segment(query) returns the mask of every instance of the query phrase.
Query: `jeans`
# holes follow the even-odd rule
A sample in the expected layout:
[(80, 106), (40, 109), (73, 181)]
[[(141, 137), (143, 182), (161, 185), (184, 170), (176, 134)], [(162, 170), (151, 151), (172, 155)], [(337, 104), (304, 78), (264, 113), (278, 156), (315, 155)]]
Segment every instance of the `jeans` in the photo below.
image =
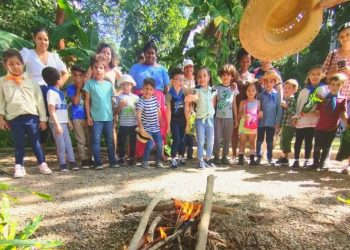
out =
[(136, 143), (136, 130), (135, 132), (136, 126), (120, 126), (118, 130), (118, 150), (119, 158), (121, 158), (121, 159), (125, 157), (125, 146), (127, 141), (127, 137), (129, 137), (129, 144), (128, 142), (129, 148), (129, 156), (130, 158), (134, 158), (135, 157)]
[(262, 157), (261, 152), (261, 147), (264, 141), (265, 137), (265, 132), (266, 134), (267, 153), (267, 158), (268, 160), (272, 160), (273, 141), (275, 132), (275, 128), (274, 127), (270, 127), (264, 126), (266, 127), (258, 127), (257, 142), (256, 151), (257, 149), (257, 157), (260, 158)]
[(45, 157), (40, 144), (39, 135), (39, 116), (31, 115), (21, 115), (7, 122), (10, 124), (12, 137), (14, 142), (15, 164), (19, 164), (23, 166), (24, 162), (25, 148), (25, 138), (27, 138), (33, 151), (36, 157), (38, 164), (45, 162)]
[(156, 162), (161, 161), (162, 157), (163, 145), (161, 133), (160, 131), (156, 132), (145, 131), (148, 133), (152, 136), (153, 140), (149, 140), (146, 144), (144, 153), (143, 157), (143, 161), (147, 161), (149, 160), (149, 156), (151, 152), (153, 147), (153, 143), (157, 144), (156, 145)]
[(212, 124), (214, 124), (214, 122), (213, 118), (209, 118), (204, 122), (204, 124), (202, 119), (196, 119), (195, 123), (196, 127), (197, 145), (197, 151), (198, 158), (199, 160), (203, 160), (204, 150), (204, 144), (206, 144), (206, 159), (208, 159), (212, 156), (214, 140), (214, 127), (210, 126), (208, 120), (210, 119)]
[(171, 156), (172, 158), (176, 157), (177, 154), (182, 155), (184, 154), (184, 136), (186, 123), (185, 122), (181, 122), (173, 121), (175, 122), (171, 122), (170, 126), (172, 135), (172, 139), (173, 139), (171, 147)]
[(49, 123), (56, 145), (57, 154), (59, 163), (60, 165), (65, 164), (66, 164), (66, 159), (70, 162), (75, 162), (75, 158), (72, 145), (71, 142), (68, 125), (67, 123), (60, 123), (61, 126), (63, 130), (63, 134), (59, 135), (56, 134), (53, 123)]
[(95, 166), (101, 166), (102, 162), (100, 154), (101, 140), (102, 135), (104, 136), (108, 154), (109, 163), (112, 164), (116, 164), (115, 149), (113, 134), (113, 121), (93, 121), (92, 132), (92, 151), (94, 158)]

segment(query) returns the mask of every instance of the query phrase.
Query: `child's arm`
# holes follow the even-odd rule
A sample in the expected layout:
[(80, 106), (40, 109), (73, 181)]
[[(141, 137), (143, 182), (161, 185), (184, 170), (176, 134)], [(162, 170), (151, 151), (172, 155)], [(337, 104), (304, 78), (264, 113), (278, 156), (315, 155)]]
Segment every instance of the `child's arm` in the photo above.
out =
[(279, 95), (277, 99), (278, 103), (276, 109), (277, 109), (276, 112), (276, 117), (275, 126), (274, 126), (277, 131), (280, 127), (281, 122), (282, 118), (282, 108), (280, 104), (281, 104), (281, 95)]
[(234, 122), (234, 126), (235, 128), (238, 127), (238, 123), (237, 112), (236, 97), (234, 94), (233, 99), (232, 106), (233, 110)]
[[(169, 131), (166, 131), (167, 133), (168, 134), (170, 130), (171, 116), (172, 112), (171, 111), (171, 104), (169, 103), (168, 102), (166, 106), (167, 122), (167, 130)], [(186, 111), (185, 113), (185, 118), (186, 116)]]
[(243, 116), (243, 113), (244, 103), (242, 100), (239, 105), (238, 119), (239, 118), (240, 120)]
[(54, 124), (54, 130), (57, 135), (61, 135), (63, 134), (63, 130), (59, 122), (58, 121), (55, 105), (49, 104), (48, 105), (48, 110), (51, 118)]
[(157, 113), (158, 111), (158, 116), (159, 126), (162, 127), (163, 127), (164, 122), (163, 124), (164, 121), (162, 119), (161, 111), (159, 107), (158, 106), (158, 110)]
[(87, 122), (89, 126), (92, 126), (93, 124), (93, 122), (90, 111), (91, 111), (91, 106), (90, 93), (86, 92), (85, 93), (85, 107), (87, 118)]
[(142, 115), (142, 110), (138, 109), (137, 108), (136, 113), (137, 120), (139, 131), (140, 129), (140, 133), (143, 133), (144, 131), (143, 125), (142, 122), (142, 117), (141, 119)]
[(258, 118), (261, 119), (262, 119), (264, 115), (263, 112), (262, 110), (261, 112), (261, 104), (259, 99), (258, 101)]
[(39, 127), (42, 131), (43, 130), (47, 129), (47, 113), (44, 100), (43, 94), (39, 86), (40, 85), (35, 84), (34, 87), (36, 104), (39, 116), (40, 124), (39, 122)]
[(348, 122), (347, 112), (346, 111), (342, 111), (340, 115), (342, 120), (344, 123), (346, 128), (348, 128), (350, 125)]
[(72, 102), (74, 105), (78, 105), (80, 102), (81, 95), (82, 89), (82, 85), (76, 85), (76, 91), (75, 95), (72, 98)]
[(190, 115), (190, 103), (185, 103), (184, 110), (185, 114), (185, 118), (186, 124), (185, 133), (189, 133), (190, 131), (190, 126), (189, 122), (191, 121), (189, 121)]

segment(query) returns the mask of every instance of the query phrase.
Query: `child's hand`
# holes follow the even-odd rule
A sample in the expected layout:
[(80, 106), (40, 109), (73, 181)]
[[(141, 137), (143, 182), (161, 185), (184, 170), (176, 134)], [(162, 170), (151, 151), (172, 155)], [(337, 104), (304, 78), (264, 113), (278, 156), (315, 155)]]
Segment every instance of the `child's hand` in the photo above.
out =
[(88, 117), (87, 119), (87, 123), (90, 127), (91, 126), (93, 125), (93, 121), (91, 117)]
[(282, 101), (281, 104), (282, 108), (288, 109), (286, 108), (288, 108), (288, 104), (284, 101)]
[(260, 111), (258, 114), (258, 118), (261, 119), (263, 118), (263, 111)]
[(185, 98), (185, 102), (188, 103), (189, 102), (193, 102), (195, 99), (195, 95), (187, 95)]
[(56, 135), (62, 135), (63, 134), (63, 130), (60, 124), (56, 124), (58, 125), (55, 125), (55, 130), (54, 128)]
[(68, 125), (70, 130), (73, 130), (73, 125), (71, 121), (69, 119)]
[(280, 125), (279, 124), (275, 124), (274, 128), (275, 128), (276, 133), (277, 135), (280, 128)]
[(9, 129), (9, 127), (7, 123), (3, 117), (1, 115), (0, 118), (0, 128), (1, 130), (5, 130)]
[(42, 120), (39, 124), (39, 129), (42, 131), (47, 129), (47, 123), (43, 121)]
[(122, 109), (124, 107), (128, 105), (126, 104), (128, 104), (126, 100), (121, 100), (118, 105), (118, 109)]
[(295, 127), (297, 123), (298, 119), (296, 118), (292, 118), (291, 123), (292, 126)]
[(188, 124), (186, 124), (185, 133), (189, 133), (190, 131), (190, 125)]
[(238, 120), (236, 118), (234, 121), (234, 128), (237, 128), (238, 126)]

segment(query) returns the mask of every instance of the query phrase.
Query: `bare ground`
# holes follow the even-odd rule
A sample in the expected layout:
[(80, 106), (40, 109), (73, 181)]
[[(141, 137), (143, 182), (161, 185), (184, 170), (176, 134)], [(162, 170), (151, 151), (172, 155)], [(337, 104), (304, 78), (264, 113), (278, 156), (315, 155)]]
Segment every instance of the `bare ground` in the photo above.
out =
[[(210, 229), (218, 233), (233, 244), (229, 249), (350, 249), (350, 207), (337, 201), (336, 196), (350, 197), (350, 177), (339, 173), (342, 166), (347, 164), (331, 161), (331, 172), (293, 171), (289, 168), (260, 166), (256, 167), (225, 166), (203, 171), (195, 169), (196, 161), (188, 162), (187, 166), (177, 170), (166, 169), (162, 170), (157, 169), (145, 170), (139, 167), (124, 167), (117, 169), (106, 168), (101, 171), (87, 170), (65, 173), (55, 172), (50, 176), (39, 175), (33, 157), (26, 158), (28, 176), (20, 180), (12, 180), (12, 167), (13, 157), (4, 152), (0, 156), (0, 164), (4, 166), (5, 171), (0, 175), (1, 181), (15, 185), (50, 194), (56, 199), (52, 202), (45, 202), (31, 195), (15, 194), (20, 199), (20, 203), (13, 206), (11, 213), (17, 217), (21, 224), (37, 215), (43, 215), (45, 219), (35, 237), (46, 239), (58, 239), (63, 241), (66, 249), (122, 249), (127, 245), (136, 229), (141, 215), (140, 213), (126, 215), (122, 214), (122, 204), (137, 204), (148, 203), (162, 187), (166, 189), (165, 202), (173, 198), (188, 200), (202, 200), (205, 191), (207, 175), (213, 173), (216, 177), (214, 188), (214, 203), (236, 208), (237, 212), (232, 216), (212, 215)], [(54, 153), (47, 156), (49, 165), (53, 170), (58, 168)], [(258, 244), (251, 238), (245, 243), (243, 234), (251, 232), (258, 237)]]

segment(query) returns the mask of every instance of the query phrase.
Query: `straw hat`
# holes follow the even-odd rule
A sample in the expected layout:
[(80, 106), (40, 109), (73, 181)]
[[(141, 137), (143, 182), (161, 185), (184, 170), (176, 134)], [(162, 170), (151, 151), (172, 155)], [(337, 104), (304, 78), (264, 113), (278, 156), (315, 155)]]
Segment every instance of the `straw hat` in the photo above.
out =
[(277, 85), (277, 83), (281, 83), (282, 81), (282, 80), (279, 74), (274, 70), (270, 70), (266, 71), (264, 75), (258, 80), (263, 81), (266, 79), (275, 79), (276, 83)]
[(132, 76), (128, 74), (123, 74), (117, 82), (117, 86), (120, 87), (121, 84), (124, 83), (130, 83), (134, 86), (136, 86), (136, 83)]
[(143, 132), (145, 133), (141, 133), (140, 129), (138, 128), (135, 129), (135, 130), (137, 133), (136, 138), (137, 136), (137, 140), (138, 140), (142, 143), (146, 143), (150, 140), (152, 140), (152, 136), (145, 131)]
[(247, 5), (240, 23), (240, 28), (239, 32), (240, 40), (243, 46), (253, 57), (266, 61), (271, 61), (279, 59), (288, 55), (295, 54), (310, 44), (314, 39), (320, 30), (322, 23), (323, 12), (322, 8), (314, 8), (320, 0), (275, 0), (271, 1), (261, 0), (250, 0)]

